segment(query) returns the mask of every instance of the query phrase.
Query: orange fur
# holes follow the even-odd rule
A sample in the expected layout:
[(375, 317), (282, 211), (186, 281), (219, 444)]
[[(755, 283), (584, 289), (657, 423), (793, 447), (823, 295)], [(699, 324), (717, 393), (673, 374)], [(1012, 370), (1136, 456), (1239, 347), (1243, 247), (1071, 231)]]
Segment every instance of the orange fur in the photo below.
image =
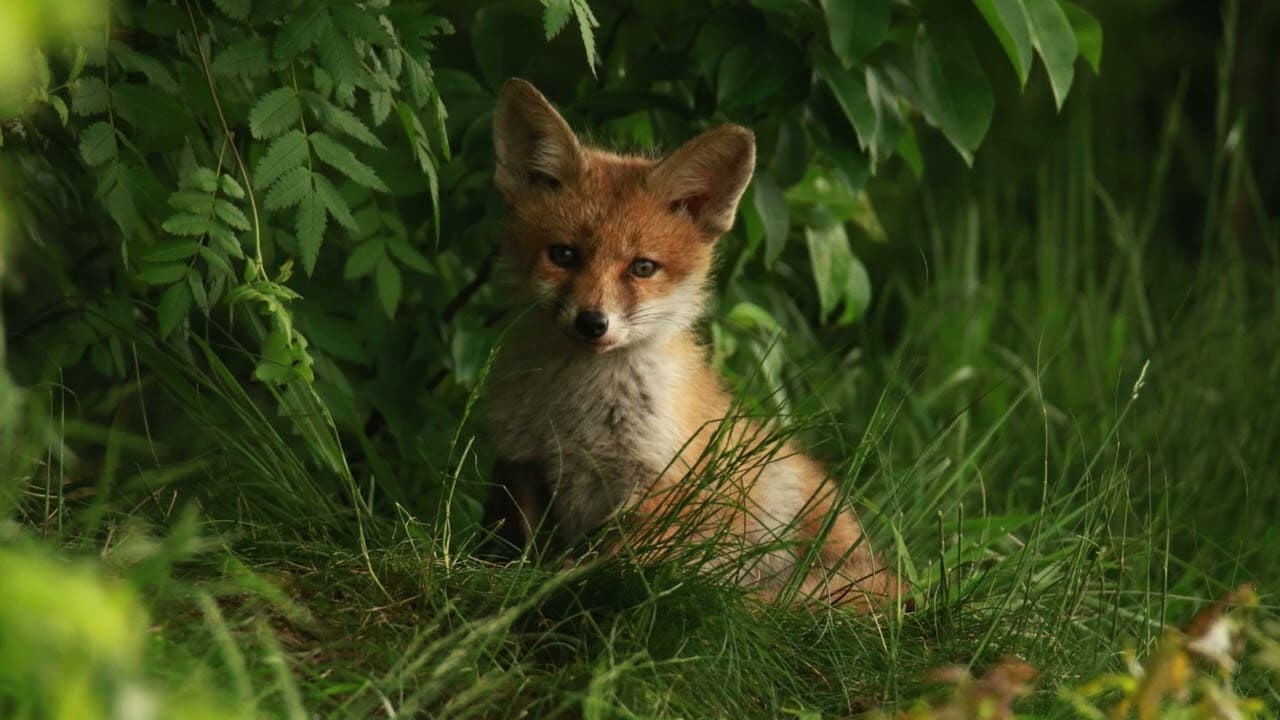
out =
[[(494, 180), (509, 209), (502, 241), (503, 269), (513, 297), (530, 307), (513, 328), (492, 375), (489, 402), (500, 460), (494, 493), (511, 502), (491, 502), (487, 520), (521, 528), (526, 542), (531, 529), (546, 525), (562, 544), (573, 542), (621, 512), (624, 546), (642, 558), (661, 552), (664, 544), (693, 537), (714, 542), (718, 553), (711, 562), (766, 599), (784, 590), (802, 557), (815, 556), (799, 583), (800, 597), (865, 610), (901, 596), (903, 588), (867, 545), (858, 518), (839, 502), (822, 466), (787, 443), (759, 441), (761, 426), (731, 415), (731, 397), (708, 364), (693, 327), (702, 311), (717, 238), (728, 230), (754, 166), (754, 141), (748, 130), (728, 124), (702, 134), (663, 160), (621, 156), (582, 146), (562, 118), (530, 84), (510, 80), (503, 90), (494, 124), (498, 167)], [(540, 484), (550, 498), (546, 507), (530, 508), (528, 483)], [(723, 447), (744, 455), (730, 471), (711, 466), (724, 461)], [(502, 517), (502, 508), (518, 508), (518, 518)], [(533, 467), (539, 472), (503, 470)]]

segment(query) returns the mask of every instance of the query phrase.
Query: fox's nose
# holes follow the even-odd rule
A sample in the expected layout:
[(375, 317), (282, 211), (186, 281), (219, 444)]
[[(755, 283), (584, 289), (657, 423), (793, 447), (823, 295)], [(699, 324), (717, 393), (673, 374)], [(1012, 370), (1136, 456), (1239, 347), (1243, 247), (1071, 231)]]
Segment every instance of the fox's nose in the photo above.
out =
[(574, 326), (579, 335), (586, 339), (595, 340), (604, 336), (608, 329), (608, 318), (606, 314), (597, 310), (583, 310), (578, 313), (575, 319)]

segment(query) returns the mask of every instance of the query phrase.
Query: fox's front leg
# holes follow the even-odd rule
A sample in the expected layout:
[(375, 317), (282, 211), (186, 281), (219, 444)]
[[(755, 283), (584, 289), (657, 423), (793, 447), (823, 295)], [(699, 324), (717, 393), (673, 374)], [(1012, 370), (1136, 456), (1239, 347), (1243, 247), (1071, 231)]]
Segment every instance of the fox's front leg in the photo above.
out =
[(534, 542), (544, 529), (551, 498), (544, 464), (537, 461), (517, 461), (499, 457), (495, 462), (490, 486), (484, 509), (483, 526), (492, 534), (482, 549), (483, 554), (511, 557), (532, 546), (536, 550), (538, 544)]

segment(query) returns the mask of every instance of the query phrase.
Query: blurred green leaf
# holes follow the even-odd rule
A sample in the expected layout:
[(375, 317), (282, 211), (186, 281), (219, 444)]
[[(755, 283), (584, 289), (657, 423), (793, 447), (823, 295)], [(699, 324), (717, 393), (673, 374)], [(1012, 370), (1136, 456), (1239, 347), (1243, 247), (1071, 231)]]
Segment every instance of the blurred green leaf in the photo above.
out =
[(1027, 12), (1022, 0), (973, 0), (988, 24), (997, 37), (1012, 65), (1018, 77), (1020, 85), (1025, 86), (1031, 69), (1033, 48)]
[(157, 316), (159, 329), (162, 337), (167, 337), (187, 315), (192, 299), (190, 288), (186, 282), (178, 282), (169, 286), (163, 294), (157, 307)]
[(1025, 0), (1033, 43), (1048, 73), (1057, 107), (1061, 109), (1073, 82), (1075, 61), (1078, 54), (1078, 46), (1074, 30), (1058, 0)]
[(869, 277), (864, 266), (852, 252), (843, 224), (837, 221), (833, 215), (819, 211), (815, 214), (814, 223), (805, 230), (812, 271), (818, 291), (822, 318), (824, 322), (835, 309), (844, 307), (836, 321), (839, 324), (848, 324), (859, 318), (870, 304), (871, 290)]
[(250, 130), (255, 138), (264, 139), (275, 137), (282, 134), (299, 121), (301, 108), (296, 91), (291, 87), (281, 87), (266, 93), (254, 106), (249, 115)]
[(981, 143), (989, 127), (994, 110), (994, 98), (990, 84), (972, 49), (963, 36), (922, 25), (917, 34), (915, 47), (916, 77), (922, 101), (921, 109), (929, 123), (939, 128), (968, 164), (972, 164), (974, 152)]
[(1101, 25), (1095, 17), (1077, 4), (1068, 0), (1061, 0), (1062, 7), (1068, 17), (1074, 31), (1080, 55), (1084, 57), (1096, 75), (1100, 70), (1103, 47), (1103, 34)]
[(781, 188), (770, 172), (761, 170), (755, 175), (753, 192), (754, 208), (764, 225), (766, 245), (765, 260), (766, 267), (772, 267), (784, 248), (789, 230), (789, 212), (786, 199)]
[(374, 277), (376, 291), (383, 310), (388, 317), (394, 317), (398, 305), (401, 299), (402, 281), (400, 270), (385, 254), (376, 265)]
[(884, 42), (888, 34), (890, 15), (890, 0), (820, 0), (826, 17), (831, 46), (837, 56), (846, 68), (851, 67)]

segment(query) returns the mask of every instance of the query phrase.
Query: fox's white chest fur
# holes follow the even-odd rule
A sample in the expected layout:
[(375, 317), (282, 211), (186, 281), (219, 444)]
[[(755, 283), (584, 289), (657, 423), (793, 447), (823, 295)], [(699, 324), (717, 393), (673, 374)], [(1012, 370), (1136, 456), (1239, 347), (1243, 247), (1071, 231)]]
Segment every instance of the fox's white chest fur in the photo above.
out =
[(543, 462), (554, 493), (553, 505), (560, 534), (569, 539), (599, 526), (622, 507), (637, 490), (658, 477), (678, 454), (684, 441), (672, 408), (671, 388), (676, 387), (680, 368), (661, 356), (660, 349), (645, 347), (603, 354), (585, 352), (556, 334), (533, 343), (526, 339), (503, 353), (491, 378), (490, 415), (501, 454), (513, 461), (534, 460)]

